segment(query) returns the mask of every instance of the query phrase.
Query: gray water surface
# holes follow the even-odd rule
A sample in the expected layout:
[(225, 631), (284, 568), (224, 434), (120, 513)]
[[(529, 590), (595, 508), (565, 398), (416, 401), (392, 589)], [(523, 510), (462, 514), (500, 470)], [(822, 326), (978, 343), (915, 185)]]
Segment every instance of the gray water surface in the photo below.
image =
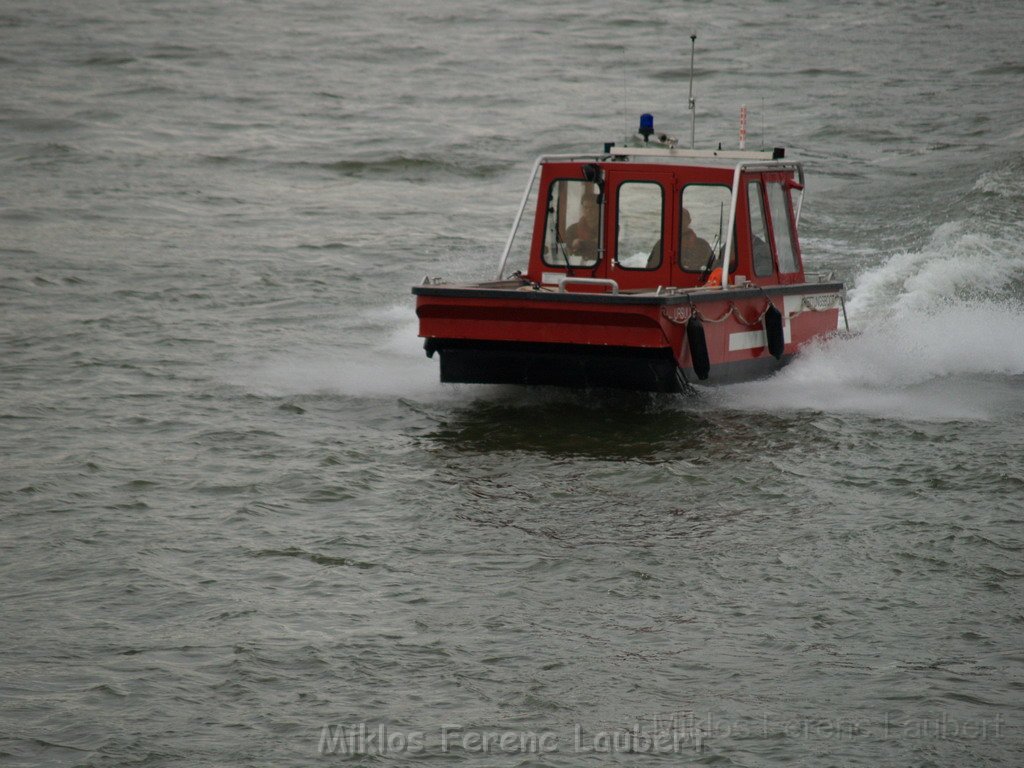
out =
[[(1020, 3), (716, 4), (612, 3), (21, 2), (0, 6), (0, 686), (0, 764), (15, 766), (284, 766), (430, 763), (463, 765), (1014, 766), (1024, 761), (1022, 546), (1024, 495), (1024, 148)], [(848, 306), (857, 337), (819, 345), (773, 379), (679, 397), (441, 385), (418, 340), (410, 287), (427, 275), (483, 280), (491, 276), (535, 155), (600, 149), (650, 110), (661, 129), (687, 136), (689, 33), (697, 32), (697, 145), (734, 145), (740, 104), (750, 108), (749, 147), (782, 145), (809, 170), (801, 243), (810, 269), (836, 272), (851, 288)]]

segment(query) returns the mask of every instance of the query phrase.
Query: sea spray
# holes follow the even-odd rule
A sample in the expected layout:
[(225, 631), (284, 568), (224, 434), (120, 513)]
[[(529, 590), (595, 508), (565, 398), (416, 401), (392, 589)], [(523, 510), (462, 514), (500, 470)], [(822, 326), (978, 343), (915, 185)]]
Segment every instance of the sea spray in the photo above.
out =
[(948, 222), (938, 226), (927, 244), (918, 251), (898, 253), (859, 274), (846, 304), (854, 335), (836, 337), (806, 346), (792, 364), (769, 379), (710, 392), (708, 399), (722, 407), (749, 410), (817, 410), (825, 412), (853, 412), (886, 417), (932, 420), (988, 419), (999, 409), (968, 384), (967, 376), (1024, 376), (1024, 252), (1018, 239), (970, 231), (963, 222)]

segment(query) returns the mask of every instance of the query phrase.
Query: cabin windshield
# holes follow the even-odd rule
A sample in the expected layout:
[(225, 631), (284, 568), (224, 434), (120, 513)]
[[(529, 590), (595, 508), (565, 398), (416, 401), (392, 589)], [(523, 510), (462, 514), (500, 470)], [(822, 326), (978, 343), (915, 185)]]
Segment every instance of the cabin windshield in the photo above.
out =
[(597, 262), (601, 251), (600, 236), (600, 210), (599, 187), (594, 183), (571, 179), (559, 179), (550, 186), (545, 229), (543, 260), (548, 266), (561, 267), (594, 266)]
[[(693, 272), (709, 271), (722, 263), (729, 220), (732, 194), (728, 186), (716, 185), (690, 184), (684, 187), (681, 199), (679, 265), (684, 271)], [(730, 259), (731, 271), (736, 268), (735, 245)]]
[(617, 266), (627, 269), (653, 269), (660, 266), (662, 257), (663, 193), (660, 184), (649, 182), (625, 182), (618, 189), (617, 254)]

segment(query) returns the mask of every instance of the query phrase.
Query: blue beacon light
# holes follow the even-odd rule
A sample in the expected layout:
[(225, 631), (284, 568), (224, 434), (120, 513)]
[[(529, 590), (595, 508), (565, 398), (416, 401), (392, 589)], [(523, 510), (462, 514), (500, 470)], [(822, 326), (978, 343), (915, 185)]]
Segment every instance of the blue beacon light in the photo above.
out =
[(645, 144), (647, 143), (649, 138), (654, 132), (654, 116), (648, 112), (640, 115), (640, 124), (638, 133), (643, 136)]

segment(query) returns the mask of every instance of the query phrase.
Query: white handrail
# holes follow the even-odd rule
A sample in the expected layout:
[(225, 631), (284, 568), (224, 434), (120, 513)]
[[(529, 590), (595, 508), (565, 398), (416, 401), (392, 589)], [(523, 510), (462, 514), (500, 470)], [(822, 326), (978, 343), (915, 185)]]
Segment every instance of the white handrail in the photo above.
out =
[(513, 241), (518, 230), (536, 177), (540, 166), (543, 162), (563, 160), (574, 160), (590, 158), (590, 155), (568, 154), (564, 155), (542, 155), (535, 160), (532, 170), (509, 236), (507, 240), (500, 259), (497, 280), (502, 280), (507, 261), (510, 254)]
[(504, 271), (511, 249), (512, 243), (517, 232), (537, 174), (541, 163), (544, 158), (539, 156), (534, 162), (530, 177), (524, 193), (510, 233), (505, 245), (499, 264), (497, 280), (502, 280)]
[(598, 285), (610, 287), (613, 294), (619, 294), (619, 284), (613, 279), (574, 277), (564, 277), (558, 282), (559, 292), (566, 292), (565, 286), (570, 284), (587, 285)]
[(799, 195), (796, 205), (794, 226), (798, 227), (805, 189), (805, 179), (802, 165), (797, 165), (798, 177), (798, 183), (800, 184)]

